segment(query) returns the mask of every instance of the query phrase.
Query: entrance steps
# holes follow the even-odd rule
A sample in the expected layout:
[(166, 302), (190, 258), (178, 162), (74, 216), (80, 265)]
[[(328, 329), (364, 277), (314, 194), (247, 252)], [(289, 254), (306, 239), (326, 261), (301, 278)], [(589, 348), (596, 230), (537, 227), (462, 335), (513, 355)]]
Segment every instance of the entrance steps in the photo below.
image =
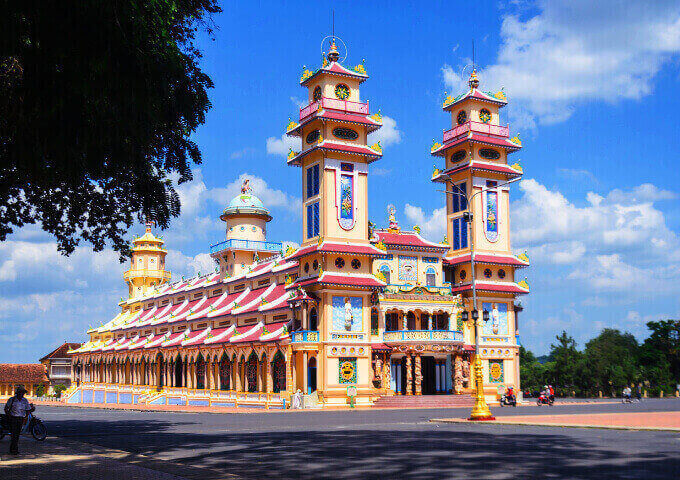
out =
[(448, 394), (444, 395), (395, 395), (383, 396), (374, 402), (373, 407), (376, 408), (439, 408), (462, 407), (472, 407), (474, 404), (474, 398), (468, 394), (452, 395), (454, 394)]

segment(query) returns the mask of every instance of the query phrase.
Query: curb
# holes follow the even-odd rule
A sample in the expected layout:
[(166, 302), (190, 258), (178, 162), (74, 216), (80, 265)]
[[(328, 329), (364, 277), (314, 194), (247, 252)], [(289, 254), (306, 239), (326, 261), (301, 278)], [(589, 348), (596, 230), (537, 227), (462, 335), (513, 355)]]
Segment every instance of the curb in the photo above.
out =
[(557, 424), (523, 421), (513, 422), (496, 420), (480, 422), (475, 422), (464, 419), (431, 419), (428, 421), (433, 423), (482, 424), (488, 425), (490, 424), (516, 426), (514, 425), (529, 426), (554, 427), (557, 428), (576, 428), (599, 429), (622, 430), (649, 431), (657, 431), (680, 432), (680, 428), (672, 427), (654, 427), (634, 426), (612, 425), (580, 424), (567, 423)]

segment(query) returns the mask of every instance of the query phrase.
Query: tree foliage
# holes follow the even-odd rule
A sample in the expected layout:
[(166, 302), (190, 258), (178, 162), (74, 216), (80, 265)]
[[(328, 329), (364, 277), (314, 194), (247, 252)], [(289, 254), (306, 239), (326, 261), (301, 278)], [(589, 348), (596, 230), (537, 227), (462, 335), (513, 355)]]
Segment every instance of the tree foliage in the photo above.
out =
[(680, 381), (680, 320), (664, 320), (647, 323), (650, 334), (640, 345), (632, 334), (609, 328), (603, 329), (599, 335), (586, 343), (583, 351), (579, 351), (573, 338), (563, 331), (552, 345), (546, 361), (541, 363), (532, 352), (520, 347), (520, 372), (523, 389), (532, 391), (539, 390), (542, 385), (549, 384), (554, 385), (559, 395), (598, 395), (599, 391), (607, 395), (620, 395), (623, 388), (634, 384), (642, 384), (644, 389), (655, 395), (662, 391), (669, 394), (675, 392), (676, 386)]
[(135, 220), (153, 219), (164, 229), (180, 211), (180, 203), (171, 178), (181, 183), (192, 179), (191, 164), (201, 162), (201, 152), (190, 136), (203, 121), (210, 106), (207, 91), (214, 83), (199, 67), (200, 52), (195, 45), (195, 34), (200, 30), (211, 32), (211, 15), (220, 11), (215, 0), (113, 0), (105, 2), (47, 2), (36, 0), (4, 1), (0, 23), (0, 242), (16, 228), (36, 223), (55, 236), (61, 253), (70, 254), (82, 239), (99, 251), (108, 243), (124, 257), (130, 254), (126, 233)]

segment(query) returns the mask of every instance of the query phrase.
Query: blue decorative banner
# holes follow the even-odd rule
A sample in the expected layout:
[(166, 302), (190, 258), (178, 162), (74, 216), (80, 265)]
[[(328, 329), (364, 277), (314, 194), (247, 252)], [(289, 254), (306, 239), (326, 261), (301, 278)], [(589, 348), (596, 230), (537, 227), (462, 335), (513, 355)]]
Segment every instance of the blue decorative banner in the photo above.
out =
[(494, 242), (498, 240), (498, 193), (495, 191), (487, 191), (486, 194), (485, 223), (485, 233), (488, 240)]
[(339, 222), (341, 227), (345, 229), (352, 229), (354, 222), (353, 181), (353, 176), (342, 174), (340, 178), (340, 209)]

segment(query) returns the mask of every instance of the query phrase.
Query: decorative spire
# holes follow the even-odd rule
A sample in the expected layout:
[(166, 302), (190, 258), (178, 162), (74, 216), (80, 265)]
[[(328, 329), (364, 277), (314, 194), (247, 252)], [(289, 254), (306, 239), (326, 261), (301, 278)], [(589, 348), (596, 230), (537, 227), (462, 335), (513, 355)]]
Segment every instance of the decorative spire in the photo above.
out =
[(146, 233), (151, 233), (151, 231), (153, 227), (155, 224), (155, 222), (147, 217), (145, 224)]
[(471, 89), (477, 89), (479, 85), (479, 81), (477, 77), (476, 70), (477, 69), (473, 69), (469, 79), (468, 83)]
[(331, 40), (330, 50), (327, 56), (328, 60), (331, 62), (336, 62), (338, 61), (340, 57), (335, 41), (335, 37), (334, 36)]

